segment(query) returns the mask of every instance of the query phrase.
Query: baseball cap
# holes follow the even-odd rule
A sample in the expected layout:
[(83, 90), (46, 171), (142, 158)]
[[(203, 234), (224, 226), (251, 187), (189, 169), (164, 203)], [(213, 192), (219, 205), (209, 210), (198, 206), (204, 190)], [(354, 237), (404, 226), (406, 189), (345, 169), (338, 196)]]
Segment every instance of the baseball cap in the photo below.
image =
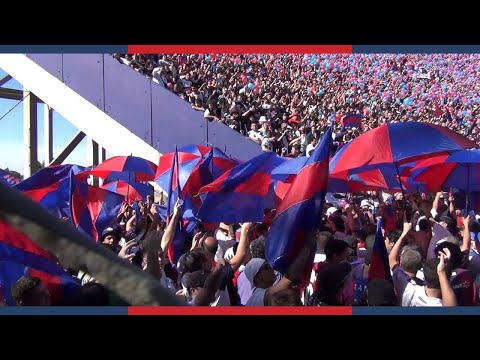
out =
[(331, 216), (332, 214), (338, 211), (339, 210), (335, 207), (331, 207), (327, 209), (326, 214), (327, 217)]
[(266, 262), (266, 260), (265, 259), (257, 258), (253, 258), (246, 264), (244, 272), (247, 278), (253, 287), (254, 287), (254, 279), (262, 267)]
[(363, 201), (362, 199), (360, 206), (361, 208), (366, 207), (367, 207), (371, 208), (372, 206), (368, 200), (364, 199)]
[(119, 228), (111, 227), (107, 227), (107, 228), (103, 230), (102, 235), (100, 241), (102, 241), (109, 235), (114, 235), (119, 236), (121, 235), (121, 231)]

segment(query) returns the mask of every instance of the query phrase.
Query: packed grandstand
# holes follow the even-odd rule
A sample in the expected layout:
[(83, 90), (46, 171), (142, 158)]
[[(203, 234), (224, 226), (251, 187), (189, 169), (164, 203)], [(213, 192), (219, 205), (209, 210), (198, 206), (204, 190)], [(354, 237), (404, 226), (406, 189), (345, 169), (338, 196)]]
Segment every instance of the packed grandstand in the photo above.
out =
[[(4, 182), (20, 191), (112, 253), (146, 272), (177, 304), (193, 306), (478, 306), (480, 283), (480, 230), (479, 172), (480, 154), (477, 122), (480, 99), (480, 56), (459, 54), (381, 54), (357, 55), (285, 54), (113, 54), (115, 58), (191, 104), (192, 110), (202, 112), (206, 121), (221, 122), (261, 146), (264, 152), (244, 162), (231, 158), (216, 147), (188, 144), (161, 156), (158, 165), (134, 156), (114, 157), (91, 169), (69, 165), (43, 169), (19, 184), (6, 177)], [(137, 297), (113, 292), (115, 279), (102, 283), (108, 277), (97, 269), (67, 269), (60, 257), (37, 247), (28, 236), (2, 220), (0, 227), (10, 247), (16, 247), (19, 261), (25, 261), (24, 253), (32, 251), (50, 266), (36, 269), (36, 263), (22, 264), (22, 272), (13, 266), (0, 268), (0, 299), (4, 305), (136, 305)], [(146, 182), (155, 182), (166, 192), (156, 202)], [(87, 184), (89, 175), (104, 179), (102, 188)]]

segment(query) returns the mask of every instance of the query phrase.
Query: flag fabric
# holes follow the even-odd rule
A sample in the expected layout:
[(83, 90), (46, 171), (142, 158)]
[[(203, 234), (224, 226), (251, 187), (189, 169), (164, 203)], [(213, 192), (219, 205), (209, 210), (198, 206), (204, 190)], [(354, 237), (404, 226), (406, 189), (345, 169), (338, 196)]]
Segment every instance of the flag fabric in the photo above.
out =
[(242, 164), (238, 165), (225, 173), (215, 181), (208, 185), (201, 188), (199, 193), (202, 197), (202, 203), (197, 214), (198, 218), (205, 222), (223, 222), (228, 223), (251, 222), (262, 222), (264, 215), (265, 200), (267, 196), (270, 187), (271, 173), (277, 161), (278, 156), (272, 152), (265, 152), (260, 155)]
[(84, 168), (76, 165), (66, 164), (67, 165), (50, 166), (42, 169), (33, 174), (32, 176), (24, 180), (15, 186), (16, 189), (24, 192), (32, 190), (46, 188), (64, 179), (70, 179), (70, 170), (76, 175), (85, 170)]
[(78, 181), (72, 171), (70, 178), (70, 196), (69, 194), (70, 203), (71, 221), (76, 228), (98, 241), (104, 229), (112, 225), (118, 214), (125, 199), (123, 196), (107, 190), (88, 185), (87, 183)]
[(202, 204), (201, 200), (197, 195), (200, 189), (216, 180), (226, 172), (239, 164), (240, 162), (230, 158), (216, 148), (211, 147), (203, 159), (193, 170), (185, 183), (181, 189), (182, 198), (184, 202), (183, 210), (186, 211), (190, 210), (193, 215), (197, 213), (198, 209)]
[(52, 166), (44, 168), (38, 171), (30, 177), (16, 185), (15, 188), (39, 204), (44, 208), (54, 213), (59, 217), (71, 217), (69, 209), (69, 194), (70, 174), (71, 172), (80, 178), (84, 168), (76, 165), (67, 164), (67, 165)]
[[(167, 226), (169, 225), (175, 204), (181, 197), (179, 169), (178, 151), (176, 146), (170, 174), (166, 215), (167, 217), (166, 222)], [(181, 220), (179, 220), (177, 226), (174, 231), (172, 242), (167, 250), (167, 254), (171, 264), (176, 264), (178, 260), (183, 253), (184, 243), (185, 243), (186, 233), (182, 225), (183, 225)]]
[[(267, 237), (265, 254), (268, 261), (276, 270), (284, 274), (297, 256), (305, 243), (308, 231), (319, 227), (322, 217), (329, 172), (329, 157), (333, 126), (333, 121), (319, 144), (300, 170), (291, 184), (279, 206)], [(311, 273), (313, 262), (307, 264), (303, 275)]]
[(121, 180), (116, 180), (111, 182), (103, 184), (102, 188), (119, 194), (125, 196), (127, 199), (128, 203), (132, 203), (138, 200), (146, 200), (147, 196), (152, 194), (152, 192), (149, 185), (132, 181), (128, 182), (128, 183)]
[(9, 186), (13, 186), (19, 183), (20, 181), (20, 180), (11, 175), (8, 171), (1, 169), (0, 170), (0, 182), (1, 182)]
[(141, 218), (141, 214), (139, 206), (137, 201), (135, 201), (132, 203), (132, 207), (135, 212), (135, 226), (137, 226)]
[(379, 279), (383, 279), (392, 281), (388, 258), (388, 254), (385, 243), (383, 234), (382, 232), (381, 219), (378, 218), (377, 227), (373, 249), (370, 262), (370, 267), (368, 276), (368, 280)]
[(6, 222), (0, 220), (0, 301), (7, 305), (12, 306), (16, 305), (11, 293), (11, 287), (21, 276), (28, 275), (39, 277), (49, 290), (54, 303), (62, 300), (66, 297), (74, 295), (80, 288), (80, 283), (77, 279), (73, 277), (57, 264), (54, 258), (45, 251), (39, 247), (29, 238), (23, 233), (15, 229)]
[(361, 124), (362, 119), (362, 115), (359, 114), (349, 113), (342, 118), (342, 124), (343, 128), (347, 128), (351, 127), (360, 128), (362, 127), (362, 122)]

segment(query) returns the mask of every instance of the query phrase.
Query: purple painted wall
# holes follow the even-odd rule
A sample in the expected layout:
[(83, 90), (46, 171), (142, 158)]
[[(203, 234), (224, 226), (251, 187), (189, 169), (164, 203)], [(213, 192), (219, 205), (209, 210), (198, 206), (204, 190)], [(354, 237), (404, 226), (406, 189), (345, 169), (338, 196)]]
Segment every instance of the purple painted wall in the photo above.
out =
[(204, 118), (202, 113), (192, 110), (189, 104), (167, 90), (126, 66), (119, 63), (110, 55), (90, 54), (28, 54), (29, 58), (70, 87), (83, 97), (103, 111), (162, 153), (173, 152), (175, 144), (179, 147), (190, 144), (206, 145), (207, 127), (209, 143), (227, 152), (230, 156), (243, 160), (247, 160), (261, 153), (260, 147), (225, 125), (214, 122), (208, 123)]

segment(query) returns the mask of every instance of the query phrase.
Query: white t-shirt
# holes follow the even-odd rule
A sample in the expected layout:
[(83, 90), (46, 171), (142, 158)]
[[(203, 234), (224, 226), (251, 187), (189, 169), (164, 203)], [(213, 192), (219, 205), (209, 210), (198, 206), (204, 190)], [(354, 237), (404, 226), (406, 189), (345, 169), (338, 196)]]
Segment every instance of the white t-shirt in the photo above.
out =
[(311, 144), (309, 144), (306, 148), (306, 156), (309, 157), (310, 157), (310, 152), (314, 150), (315, 148), (316, 147)]
[(258, 130), (254, 131), (255, 130), (251, 130), (248, 132), (248, 136), (252, 139), (257, 140), (257, 139), (261, 141), (263, 140), (263, 136), (261, 134)]
[(442, 307), (443, 303), (441, 299), (428, 297), (425, 291), (425, 287), (416, 285), (408, 284), (405, 290), (402, 301), (402, 306), (419, 307)]

